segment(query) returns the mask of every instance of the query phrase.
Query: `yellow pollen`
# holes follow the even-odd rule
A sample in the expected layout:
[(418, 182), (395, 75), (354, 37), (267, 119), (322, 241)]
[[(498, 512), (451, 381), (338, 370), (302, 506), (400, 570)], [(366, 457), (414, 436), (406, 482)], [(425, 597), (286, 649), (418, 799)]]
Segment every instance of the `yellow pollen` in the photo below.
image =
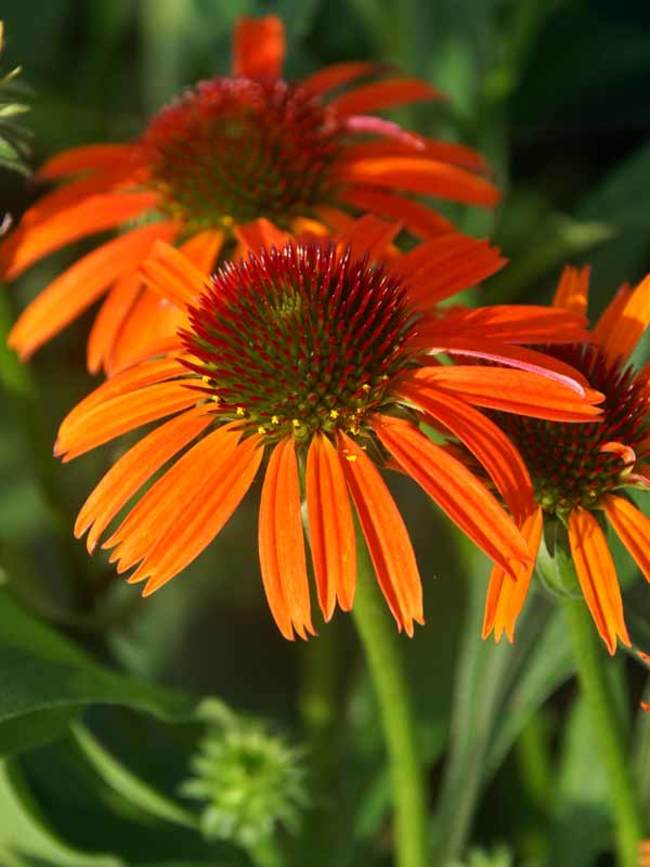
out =
[(273, 415), (271, 419), (271, 423), (274, 425), (278, 425), (280, 424), (280, 420), (278, 416), (277, 415)]
[(210, 377), (205, 375), (203, 375), (202, 377), (201, 375), (201, 380), (204, 384), (208, 384), (210, 381)]
[(239, 405), (236, 409), (236, 415), (241, 418), (246, 416), (246, 411), (244, 407), (240, 406)]
[(221, 222), (224, 228), (231, 228), (234, 224), (234, 218), (229, 215), (225, 215), (221, 218)]
[(263, 435), (267, 433), (266, 428), (262, 425), (260, 425), (257, 429), (258, 434)]
[(329, 416), (332, 420), (336, 420), (339, 416), (339, 412), (337, 410), (333, 409), (329, 412)]
[(366, 383), (361, 386), (362, 390), (367, 393), (371, 391), (371, 387), (370, 384)]
[(345, 459), (350, 462), (354, 462), (358, 459), (356, 455), (349, 454), (345, 454)]
[(294, 428), (297, 429), (301, 427), (301, 422), (297, 419), (293, 418), (291, 423)]

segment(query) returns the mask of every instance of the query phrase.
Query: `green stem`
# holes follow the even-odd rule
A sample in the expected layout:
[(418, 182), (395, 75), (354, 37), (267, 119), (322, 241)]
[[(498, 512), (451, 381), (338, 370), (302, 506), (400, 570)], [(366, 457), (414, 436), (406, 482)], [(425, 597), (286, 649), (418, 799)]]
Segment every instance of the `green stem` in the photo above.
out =
[(565, 610), (576, 661), (580, 685), (591, 716), (608, 780), (615, 828), (619, 867), (636, 867), (638, 845), (642, 835), (642, 820), (629, 763), (626, 756), (619, 719), (616, 713), (616, 699), (612, 692), (607, 674), (605, 654), (601, 647), (593, 624), (583, 601), (571, 599), (565, 602)]
[(389, 760), (395, 816), (395, 867), (427, 867), (429, 863), (426, 799), (423, 769), (416, 734), (415, 716), (405, 674), (403, 661), (399, 650), (396, 631), (376, 586), (373, 571), (365, 547), (361, 545), (359, 555), (359, 571), (353, 617), (366, 657), (369, 671), (376, 693)]

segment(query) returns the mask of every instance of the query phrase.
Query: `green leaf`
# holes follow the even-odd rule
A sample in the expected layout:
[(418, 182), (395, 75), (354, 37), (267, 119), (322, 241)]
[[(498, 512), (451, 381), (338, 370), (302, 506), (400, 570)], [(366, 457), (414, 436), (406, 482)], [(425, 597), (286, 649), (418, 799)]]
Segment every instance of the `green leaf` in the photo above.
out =
[(4, 847), (12, 853), (40, 859), (51, 867), (123, 867), (123, 862), (110, 855), (86, 853), (73, 849), (55, 835), (47, 826), (28, 790), (17, 768), (5, 762), (0, 764), (0, 814), (2, 818), (0, 825), (0, 853)]
[[(60, 735), (66, 712), (72, 714), (91, 704), (116, 704), (147, 712), (165, 721), (189, 720), (193, 716), (195, 703), (192, 698), (114, 672), (94, 662), (72, 643), (21, 609), (5, 589), (0, 594), (0, 682), (4, 685), (0, 694), (0, 747), (11, 753), (49, 740)], [(21, 724), (25, 723), (24, 738), (21, 738)]]

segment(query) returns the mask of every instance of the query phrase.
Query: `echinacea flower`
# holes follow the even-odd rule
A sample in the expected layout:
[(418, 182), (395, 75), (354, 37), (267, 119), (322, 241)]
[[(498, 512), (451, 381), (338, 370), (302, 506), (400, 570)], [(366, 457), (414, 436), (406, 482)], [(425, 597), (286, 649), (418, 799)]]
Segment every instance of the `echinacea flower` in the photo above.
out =
[[(592, 386), (604, 395), (602, 420), (592, 424), (570, 425), (502, 415), (498, 422), (519, 449), (532, 476), (534, 493), (521, 528), (533, 551), (538, 550), (545, 522), (554, 521), (566, 529), (569, 549), (580, 588), (598, 630), (610, 653), (614, 654), (618, 641), (630, 645), (616, 569), (600, 519), (606, 518), (646, 578), (650, 581), (650, 521), (625, 494), (626, 489), (646, 489), (650, 483), (649, 367), (637, 372), (630, 363), (630, 356), (650, 321), (650, 276), (635, 287), (623, 286), (604, 312), (593, 331), (592, 342), (545, 348), (550, 354), (581, 371)], [(500, 639), (504, 631), (512, 641), (516, 622), (525, 601), (534, 566), (516, 567), (516, 582), (497, 567), (492, 571), (482, 634)], [(589, 270), (568, 268), (563, 273), (554, 300), (555, 307), (584, 312), (587, 306)]]
[[(542, 354), (493, 340), (488, 310), (468, 311), (478, 315), (458, 334), (493, 361), (500, 346), (503, 364), (523, 367), (441, 365), (422, 343), (425, 326), (437, 353), (444, 349), (448, 329), (435, 313), (435, 302), (492, 272), (502, 263), (497, 250), (465, 236), (433, 240), (414, 251), (379, 264), (354, 251), (356, 244), (382, 258), (390, 239), (386, 225), (365, 217), (335, 246), (328, 242), (286, 243), (225, 264), (209, 282), (173, 247), (161, 245), (146, 269), (151, 286), (190, 312), (176, 351), (138, 363), (108, 380), (73, 409), (60, 428), (55, 451), (67, 461), (142, 425), (175, 416), (154, 429), (117, 461), (87, 500), (74, 527), (78, 537), (88, 531), (87, 546), (92, 553), (107, 526), (146, 483), (172, 459), (176, 459), (143, 494), (104, 544), (121, 574), (135, 567), (128, 581), (145, 583), (144, 596), (156, 591), (197, 557), (229, 520), (265, 461), (259, 513), (259, 551), (264, 588), (273, 616), (286, 638), (313, 633), (301, 504), (304, 493), (317, 598), (327, 620), (337, 604), (346, 611), (353, 605), (356, 573), (354, 510), (368, 547), (379, 585), (398, 624), (410, 635), (423, 618), (421, 582), (408, 532), (379, 469), (388, 464), (414, 479), (479, 547), (505, 570), (530, 561), (527, 546), (498, 501), (453, 454), (420, 431), (420, 421), (452, 431), (477, 456), (514, 512), (530, 484), (524, 465), (505, 435), (474, 406), (580, 421), (596, 417), (598, 395), (583, 386), (580, 375), (554, 360), (546, 371)], [(581, 317), (549, 309), (546, 322), (549, 335), (582, 336)], [(538, 308), (531, 308), (529, 335), (515, 307), (511, 330), (527, 340), (544, 333)], [(506, 308), (494, 308), (495, 330), (506, 333)], [(435, 339), (436, 321), (440, 322), (440, 342)]]
[(199, 82), (155, 116), (139, 139), (125, 144), (97, 144), (68, 150), (47, 161), (36, 176), (43, 181), (66, 181), (27, 210), (15, 232), (0, 246), (0, 272), (11, 281), (36, 261), (70, 242), (108, 230), (121, 229), (121, 233), (81, 258), (45, 288), (19, 317), (8, 342), (25, 359), (105, 294), (106, 298), (97, 316), (88, 345), (88, 370), (112, 373), (142, 356), (142, 343), (160, 342), (177, 330), (176, 310), (167, 308), (154, 293), (144, 291), (136, 272), (157, 239), (174, 243), (207, 275), (221, 258), (236, 256), (238, 227), (261, 217), (296, 233), (306, 225), (324, 233), (344, 228), (351, 213), (368, 212), (399, 220), (417, 237), (430, 237), (449, 230), (450, 224), (416, 197), (429, 196), (487, 206), (495, 205), (499, 193), (481, 174), (484, 163), (472, 149), (422, 137), (374, 114), (378, 110), (441, 96), (424, 81), (388, 75), (376, 63), (348, 62), (328, 67), (295, 84), (283, 79), (284, 35), (280, 19), (270, 16), (258, 20), (242, 19), (235, 32), (233, 74)]

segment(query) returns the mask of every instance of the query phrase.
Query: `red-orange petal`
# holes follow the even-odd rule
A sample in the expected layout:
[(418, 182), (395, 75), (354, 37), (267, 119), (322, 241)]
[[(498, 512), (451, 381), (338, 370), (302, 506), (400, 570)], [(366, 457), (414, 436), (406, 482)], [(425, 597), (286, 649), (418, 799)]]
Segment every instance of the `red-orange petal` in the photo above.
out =
[(602, 503), (608, 518), (616, 533), (628, 551), (647, 580), (650, 581), (650, 519), (641, 512), (634, 504), (619, 496), (608, 495), (603, 498)]
[(401, 229), (401, 225), (397, 223), (389, 223), (371, 214), (367, 214), (355, 221), (348, 231), (342, 233), (340, 240), (343, 245), (350, 248), (353, 258), (363, 258), (366, 254), (371, 260), (380, 259)]
[(424, 81), (414, 78), (393, 78), (372, 82), (349, 91), (339, 96), (330, 102), (330, 107), (336, 110), (338, 114), (346, 116), (369, 113), (388, 108), (425, 100), (439, 100), (444, 98), (442, 93)]
[(590, 272), (590, 266), (585, 266), (580, 269), (573, 266), (566, 266), (563, 270), (553, 300), (553, 306), (571, 311), (585, 317), (587, 312)]
[(443, 425), (469, 449), (488, 472), (516, 519), (522, 516), (528, 509), (533, 497), (532, 483), (527, 469), (519, 452), (500, 428), (486, 416), (460, 400), (444, 392), (437, 392), (433, 389), (411, 384), (405, 379), (399, 386), (400, 396), (435, 420)]
[(110, 192), (90, 196), (64, 209), (54, 213), (48, 218), (33, 224), (18, 227), (0, 246), (0, 266), (6, 280), (13, 280), (37, 260), (78, 239), (115, 227), (153, 207), (157, 199), (157, 194), (150, 192), (136, 192), (130, 193)]
[(74, 530), (75, 536), (79, 539), (88, 529), (87, 546), (89, 553), (93, 552), (102, 533), (111, 521), (128, 501), (162, 466), (202, 432), (210, 423), (211, 419), (204, 407), (188, 411), (159, 426), (121, 456), (106, 474), (88, 497), (79, 513)]
[(484, 639), (494, 632), (494, 640), (499, 643), (505, 630), (509, 642), (514, 642), (516, 622), (523, 608), (527, 595), (543, 530), (543, 514), (541, 509), (536, 507), (520, 522), (520, 530), (528, 545), (533, 558), (529, 565), (515, 565), (512, 576), (508, 574), (499, 566), (495, 566), (491, 572), (485, 606), (482, 633)]
[(285, 44), (284, 29), (281, 19), (274, 15), (268, 15), (260, 18), (241, 17), (237, 22), (234, 34), (233, 57), (233, 72), (234, 76), (259, 77), (281, 77), (285, 54)]
[(612, 323), (608, 333), (603, 335), (603, 328), (600, 329), (600, 335), (603, 340), (603, 348), (607, 357), (612, 361), (619, 359), (626, 360), (634, 350), (638, 342), (650, 323), (650, 275), (648, 275), (631, 291), (625, 303), (619, 311), (618, 321)]
[(403, 628), (410, 637), (414, 632), (414, 622), (424, 623), (421, 581), (414, 553), (408, 533), (398, 509), (378, 470), (362, 449), (347, 435), (339, 433), (338, 449), (347, 485), (355, 507), (379, 585), (399, 628)]
[(602, 394), (587, 389), (584, 396), (560, 382), (518, 369), (456, 365), (419, 368), (411, 376), (418, 381), (429, 384), (439, 390), (452, 392), (471, 404), (497, 410), (557, 421), (583, 421), (596, 420), (600, 413), (599, 407), (592, 405), (602, 399)]
[(628, 283), (624, 283), (619, 288), (602, 313), (593, 330), (593, 335), (600, 344), (603, 344), (609, 340), (612, 332), (618, 326), (622, 311), (630, 297), (632, 289)]
[(206, 287), (206, 279), (205, 272), (200, 270), (179, 250), (170, 245), (163, 242), (157, 242), (152, 248), (151, 254), (141, 265), (139, 271), (143, 282), (158, 295), (180, 308), (194, 304), (201, 293)]
[(526, 545), (513, 521), (479, 480), (458, 460), (439, 446), (433, 443), (412, 424), (402, 419), (376, 415), (371, 424), (382, 443), (404, 471), (415, 480), (472, 541), (492, 559), (508, 571), (512, 571), (512, 561), (530, 563), (530, 555)]
[(80, 259), (45, 288), (23, 312), (9, 334), (8, 343), (24, 359), (29, 357), (44, 343), (60, 331), (103, 294), (115, 280), (136, 268), (149, 252), (153, 243), (159, 239), (171, 240), (177, 231), (176, 223), (169, 222), (158, 222), (135, 229), (106, 243)]
[(454, 338), (478, 336), (486, 339), (515, 344), (534, 343), (546, 344), (580, 342), (590, 339), (584, 317), (563, 309), (532, 305), (494, 305), (488, 307), (472, 308), (453, 308), (442, 316), (439, 321), (431, 325), (430, 331), (438, 336), (439, 340), (449, 337)]
[(364, 76), (372, 75), (382, 68), (374, 62), (358, 61), (348, 61), (330, 65), (314, 73), (302, 80), (302, 85), (316, 95), (320, 95)]
[(337, 600), (342, 610), (349, 611), (353, 605), (356, 577), (356, 548), (353, 518), (344, 476), (337, 452), (326, 436), (317, 433), (313, 439), (308, 450), (306, 472), (306, 492), (311, 553), (320, 608), (326, 621), (332, 617)]
[(90, 373), (97, 373), (105, 364), (117, 335), (124, 321), (139, 295), (141, 288), (140, 274), (133, 272), (118, 279), (108, 293), (94, 321), (88, 341), (87, 348), (87, 367)]
[(617, 637), (628, 647), (631, 643), (624, 620), (622, 600), (614, 563), (605, 536), (596, 519), (588, 510), (578, 507), (571, 511), (568, 521), (568, 532), (571, 551), (579, 582), (586, 602), (597, 628), (611, 655), (615, 654), (617, 643)]
[(436, 211), (423, 205), (418, 202), (390, 192), (361, 187), (357, 188), (351, 188), (341, 192), (339, 196), (341, 200), (355, 207), (365, 211), (370, 211), (388, 219), (400, 221), (416, 236), (425, 239), (433, 238), (453, 231), (453, 224)]
[(234, 233), (237, 238), (246, 251), (250, 251), (255, 252), (261, 249), (274, 247), (281, 248), (290, 238), (289, 234), (279, 229), (271, 222), (265, 218), (261, 218), (249, 223), (240, 225), (235, 228)]
[(129, 162), (133, 159), (134, 151), (132, 145), (126, 144), (92, 144), (69, 149), (57, 154), (46, 161), (36, 174), (36, 178), (51, 180), (85, 171), (112, 170), (116, 164)]
[(292, 640), (294, 631), (305, 640), (308, 633), (314, 634), (311, 618), (310, 600), (301, 512), (300, 483), (293, 436), (280, 441), (272, 450), (262, 488), (259, 515), (259, 554), (264, 587), (269, 606), (280, 631), (287, 638)]
[(341, 163), (337, 172), (341, 180), (357, 185), (365, 184), (382, 188), (395, 188), (451, 200), (492, 207), (499, 201), (499, 191), (487, 181), (467, 171), (440, 161), (419, 157), (399, 157), (370, 158), (357, 161)]

